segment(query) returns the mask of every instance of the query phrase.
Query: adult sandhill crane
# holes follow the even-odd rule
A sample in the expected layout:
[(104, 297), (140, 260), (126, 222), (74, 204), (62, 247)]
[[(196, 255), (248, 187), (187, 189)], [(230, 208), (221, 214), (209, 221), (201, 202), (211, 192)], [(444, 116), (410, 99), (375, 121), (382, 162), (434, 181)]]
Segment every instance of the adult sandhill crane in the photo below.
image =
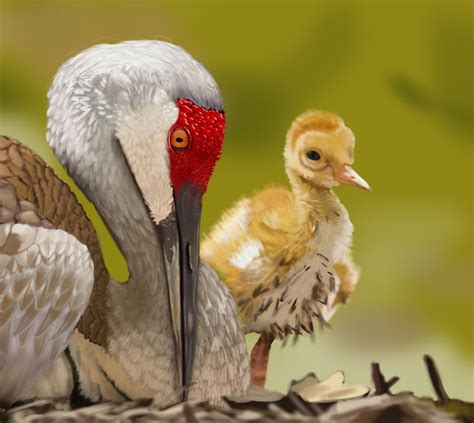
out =
[(128, 263), (129, 279), (125, 284), (113, 281), (106, 270), (95, 231), (71, 191), (38, 156), (13, 138), (0, 137), (0, 406), (8, 406), (20, 398), (70, 396), (74, 402), (146, 397), (155, 396), (158, 405), (168, 405), (184, 398), (210, 398), (243, 392), (248, 382), (248, 358), (234, 303), (228, 291), (207, 264), (199, 261), (199, 227), (202, 197), (222, 148), (225, 123), (222, 101), (217, 85), (207, 70), (180, 47), (161, 41), (134, 41), (110, 45), (98, 45), (77, 55), (60, 68), (49, 90), (48, 128), (47, 140), (68, 172), (99, 212)]

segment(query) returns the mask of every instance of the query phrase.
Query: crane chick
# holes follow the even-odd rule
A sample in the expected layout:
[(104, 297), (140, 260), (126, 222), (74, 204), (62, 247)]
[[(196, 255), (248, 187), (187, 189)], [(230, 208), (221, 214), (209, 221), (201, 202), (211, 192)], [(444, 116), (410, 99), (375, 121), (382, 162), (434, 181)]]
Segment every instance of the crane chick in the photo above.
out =
[(355, 138), (353, 133), (339, 116), (329, 112), (312, 110), (302, 114), (293, 122), (287, 134), (284, 152), (286, 170), (291, 186), (291, 192), (282, 188), (268, 188), (249, 198), (244, 198), (222, 216), (203, 244), (202, 257), (217, 271), (229, 288), (240, 309), (246, 331), (262, 334), (251, 353), (251, 383), (264, 386), (270, 347), (275, 338), (282, 339), (291, 334), (313, 333), (315, 319), (327, 322), (339, 306), (344, 303), (354, 290), (358, 280), (358, 271), (351, 258), (351, 248), (353, 227), (346, 210), (332, 190), (338, 184), (348, 184), (370, 190), (369, 185), (353, 170)]

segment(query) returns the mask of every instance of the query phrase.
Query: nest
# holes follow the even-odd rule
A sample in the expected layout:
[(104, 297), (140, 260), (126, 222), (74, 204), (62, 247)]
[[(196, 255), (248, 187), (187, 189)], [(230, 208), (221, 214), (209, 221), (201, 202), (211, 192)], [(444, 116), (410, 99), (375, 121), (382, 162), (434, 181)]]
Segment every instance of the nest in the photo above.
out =
[(313, 373), (308, 375), (302, 379), (292, 382), (286, 395), (260, 388), (251, 387), (245, 396), (223, 398), (228, 407), (215, 406), (203, 401), (190, 401), (162, 410), (155, 407), (152, 399), (119, 403), (105, 402), (81, 408), (72, 409), (68, 400), (38, 400), (3, 411), (0, 415), (1, 422), (35, 422), (39, 423), (60, 422), (188, 422), (186, 423), (241, 421), (258, 423), (267, 421), (282, 422), (365, 422), (404, 422), (425, 422), (436, 423), (469, 422), (474, 420), (474, 404), (449, 398), (444, 388), (437, 368), (431, 357), (425, 355), (425, 362), (437, 400), (429, 398), (419, 398), (411, 393), (392, 394), (391, 389), (399, 378), (393, 377), (386, 381), (378, 363), (372, 364), (372, 380), (375, 388), (373, 394), (369, 395), (370, 389), (359, 385), (353, 386), (344, 385), (343, 372), (338, 372), (321, 382)]

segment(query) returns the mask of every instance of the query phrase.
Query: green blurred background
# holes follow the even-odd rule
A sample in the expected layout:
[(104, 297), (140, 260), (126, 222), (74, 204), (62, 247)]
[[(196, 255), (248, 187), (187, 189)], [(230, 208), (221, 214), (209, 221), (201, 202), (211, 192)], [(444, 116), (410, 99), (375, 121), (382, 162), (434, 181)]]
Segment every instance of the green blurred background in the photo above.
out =
[[(0, 132), (15, 136), (39, 152), (63, 178), (67, 177), (44, 140), (47, 87), (59, 65), (72, 55), (93, 44), (131, 39), (161, 39), (182, 45), (211, 70), (223, 91), (228, 119), (226, 146), (206, 196), (203, 223), (204, 233), (234, 201), (272, 183), (287, 185), (282, 158), (285, 131), (295, 116), (308, 108), (322, 108), (339, 113), (357, 135), (356, 169), (373, 186), (373, 193), (346, 187), (336, 189), (355, 223), (354, 256), (362, 268), (361, 282), (349, 306), (339, 311), (332, 322), (332, 329), (318, 335), (315, 342), (301, 338), (296, 346), (273, 347), (268, 387), (283, 390), (291, 379), (313, 370), (322, 378), (336, 370), (344, 370), (349, 383), (370, 383), (370, 361), (379, 361), (386, 376), (398, 375), (402, 378), (396, 388), (412, 390), (419, 394), (432, 394), (422, 362), (422, 353), (431, 353), (438, 362), (449, 394), (471, 400), (474, 396), (472, 227), (473, 57), (473, 3), (469, 1), (435, 1), (403, 2), (373, 1), (254, 2), (34, 1), (1, 1), (0, 58), (1, 79)], [(87, 211), (97, 225), (109, 268), (115, 277), (123, 278), (126, 266), (93, 208), (86, 204)], [(257, 338), (249, 336), (249, 346)]]

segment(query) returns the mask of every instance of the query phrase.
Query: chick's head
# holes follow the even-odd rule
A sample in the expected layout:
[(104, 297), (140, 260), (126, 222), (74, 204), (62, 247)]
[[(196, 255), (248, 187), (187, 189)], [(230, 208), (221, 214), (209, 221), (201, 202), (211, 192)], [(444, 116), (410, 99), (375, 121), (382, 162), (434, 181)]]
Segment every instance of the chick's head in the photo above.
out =
[(355, 139), (354, 135), (350, 128), (346, 127), (342, 118), (332, 113), (321, 111), (309, 111), (299, 116), (293, 123), (288, 131), (284, 153), (287, 172), (290, 179), (301, 183), (323, 188), (331, 188), (340, 184), (349, 184), (370, 190), (369, 184), (353, 170)]

